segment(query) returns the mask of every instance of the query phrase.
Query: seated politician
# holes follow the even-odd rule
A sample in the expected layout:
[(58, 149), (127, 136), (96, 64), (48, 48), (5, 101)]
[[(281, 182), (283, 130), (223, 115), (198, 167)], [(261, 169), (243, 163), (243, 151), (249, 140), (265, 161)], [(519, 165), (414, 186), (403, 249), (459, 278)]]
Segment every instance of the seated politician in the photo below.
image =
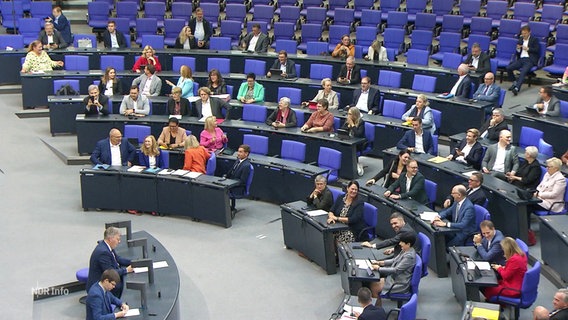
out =
[(82, 100), (85, 105), (85, 115), (107, 115), (110, 113), (108, 109), (108, 97), (104, 95), (100, 94), (98, 87), (92, 83), (88, 88), (89, 95)]
[(249, 104), (256, 103), (263, 103), (265, 99), (265, 91), (264, 86), (256, 81), (256, 75), (253, 73), (248, 73), (247, 76), (246, 81), (242, 83), (239, 89), (237, 96), (237, 100), (243, 103)]
[(128, 116), (144, 116), (150, 114), (150, 110), (149, 99), (144, 95), (139, 94), (139, 89), (137, 85), (132, 85), (130, 88), (129, 95), (124, 96), (120, 106), (119, 113)]
[(355, 64), (355, 59), (352, 55), (346, 58), (345, 64), (341, 68), (337, 80), (338, 83), (346, 85), (349, 84), (358, 84), (361, 80), (361, 68)]
[(411, 198), (420, 203), (425, 204), (429, 202), (425, 189), (425, 178), (418, 170), (418, 165), (417, 161), (412, 159), (408, 161), (405, 174), (401, 174), (399, 178), (392, 184), (388, 188), (386, 192), (385, 190), (384, 196), (395, 200)]
[(45, 22), (44, 30), (40, 31), (39, 35), (37, 40), (41, 41), (44, 47), (48, 49), (63, 49), (68, 47), (70, 45), (65, 40), (61, 33), (57, 29), (56, 31), (53, 22)]
[(415, 231), (410, 224), (407, 224), (404, 219), (404, 216), (399, 212), (395, 212), (391, 214), (389, 222), (392, 228), (395, 233), (394, 237), (382, 240), (376, 238), (369, 242), (369, 241), (362, 242), (361, 245), (362, 246), (378, 249), (389, 247), (392, 248), (385, 249), (383, 253), (386, 255), (394, 254), (395, 256), (399, 254), (402, 249), (400, 245), (400, 239), (402, 234), (409, 233), (416, 235)]
[(237, 158), (232, 168), (228, 172), (225, 176), (226, 178), (233, 179), (239, 181), (238, 185), (230, 189), (231, 208), (232, 218), (236, 212), (236, 197), (241, 197), (246, 194), (247, 183), (251, 170), (251, 164), (249, 159), (250, 149), (250, 145), (243, 144), (239, 146), (237, 153)]
[(179, 121), (176, 117), (171, 117), (168, 122), (168, 126), (164, 127), (158, 139), (158, 146), (165, 148), (180, 148), (184, 146), (184, 143), (187, 137), (186, 130), (179, 127)]
[(477, 170), (481, 169), (481, 165), (483, 154), (483, 148), (478, 141), (479, 131), (474, 128), (467, 130), (465, 137), (454, 150), (451, 150), (451, 154), (447, 156), (447, 159), (452, 160), (466, 164), (472, 167)]
[(499, 135), (502, 130), (507, 130), (507, 125), (504, 120), (505, 118), (503, 110), (499, 108), (495, 108), (497, 109), (493, 109), (491, 117), (486, 121), (484, 125), (481, 126), (479, 130), (480, 134), (480, 138), (487, 139), (495, 142), (499, 140)]
[(540, 181), (541, 173), (542, 173), (540, 164), (537, 158), (538, 156), (538, 149), (534, 146), (527, 146), (525, 149), (525, 160), (519, 167), (517, 171), (513, 174), (507, 175), (507, 180), (512, 184), (519, 188), (529, 190), (535, 190), (538, 185)]
[[(483, 183), (483, 173), (475, 171), (471, 174), (468, 180), (468, 184), (466, 188), (467, 197), (474, 205), (476, 204), (484, 207), (486, 206), (487, 198), (485, 193), (481, 187)], [(449, 208), (453, 203), (454, 199), (450, 194), (446, 199), (443, 204), (443, 208)]]
[(427, 96), (424, 94), (419, 94), (414, 105), (412, 105), (410, 109), (402, 115), (401, 120), (405, 121), (410, 122), (416, 117), (422, 118), (422, 126), (423, 130), (428, 131), (433, 135), (435, 134), (436, 128), (431, 108), (429, 106), (429, 102)]
[(462, 246), (471, 234), (476, 231), (475, 209), (473, 204), (467, 197), (466, 187), (462, 185), (457, 185), (452, 188), (451, 196), (452, 196), (455, 202), (449, 207), (440, 211), (438, 215), (433, 222), (433, 225), (440, 227), (446, 227), (459, 230), (458, 232), (446, 235), (446, 246)]
[(494, 108), (499, 106), (499, 101), (501, 92), (501, 88), (496, 84), (494, 83), (495, 75), (491, 72), (487, 72), (484, 77), (484, 82), (479, 86), (477, 90), (473, 95), (474, 100), (491, 102)]
[[(332, 82), (330, 78), (324, 78), (321, 82), (322, 89), (318, 90), (318, 92), (315, 97), (310, 101), (316, 102), (321, 99), (325, 99), (328, 101), (330, 110), (336, 110), (339, 106), (339, 102), (337, 92), (332, 90)], [(308, 106), (309, 102), (303, 102), (302, 104), (303, 108)]]
[(159, 96), (161, 92), (162, 80), (155, 74), (157, 69), (152, 65), (147, 65), (144, 69), (144, 73), (139, 76), (132, 81), (132, 85), (137, 85), (142, 95), (147, 96)]
[[(287, 51), (281, 49), (278, 53), (278, 58), (274, 62), (270, 68), (271, 69), (279, 69), (282, 71), (281, 76), (283, 78), (295, 78), (297, 77), (295, 64), (293, 60), (288, 59)], [(266, 75), (267, 77), (271, 77), (272, 73), (269, 70)]]
[(189, 135), (185, 141), (184, 145), (185, 149), (184, 156), (184, 163), (183, 170), (187, 170), (193, 172), (198, 172), (204, 174), (206, 173), (206, 166), (208, 161), (211, 156), (209, 152), (202, 146), (199, 143), (194, 135)]
[(320, 99), (317, 103), (317, 111), (313, 113), (305, 124), (301, 127), (301, 131), (306, 133), (325, 132), (333, 132), (334, 127), (334, 117), (332, 113), (328, 111), (329, 104), (326, 99)]
[(469, 75), (469, 66), (466, 64), (460, 64), (457, 69), (457, 71), (459, 78), (450, 90), (450, 91), (443, 95), (452, 96), (466, 98), (470, 98), (471, 86), (471, 78)]
[(387, 166), (384, 166), (382, 170), (376, 175), (371, 179), (366, 182), (367, 185), (372, 185), (379, 181), (382, 178), (384, 178), (383, 187), (387, 188), (399, 178), (402, 174), (406, 172), (406, 168), (407, 164), (411, 157), (409, 150), (403, 149), (405, 150), (400, 150), (397, 157), (392, 159)]
[(167, 102), (167, 107), (169, 115), (174, 115), (191, 116), (191, 109), (190, 104), (188, 99), (182, 97), (182, 89), (176, 86), (171, 89), (171, 95)]
[(363, 310), (360, 314), (358, 311), (353, 311), (353, 313), (358, 320), (387, 320), (387, 315), (385, 311), (382, 307), (373, 305), (372, 302), (372, 293), (369, 288), (361, 287), (357, 293), (357, 300)]
[(480, 223), (481, 234), (474, 235), (473, 240), (477, 253), (482, 260), (495, 264), (504, 265), (505, 263), (505, 259), (503, 251), (500, 244), (504, 237), (501, 231), (496, 229), (492, 221), (488, 220), (485, 220)]
[(506, 180), (506, 176), (515, 175), (516, 171), (518, 170), (519, 164), (518, 156), (515, 147), (511, 145), (512, 133), (507, 130), (502, 130), (499, 136), (499, 142), (488, 147), (482, 162), (482, 169), (483, 173), (489, 173), (501, 179)]
[[(201, 119), (206, 118), (210, 116), (214, 116), (218, 119), (223, 119), (228, 118), (231, 108), (230, 104), (216, 97), (211, 97), (211, 92), (209, 88), (205, 87), (201, 87), (198, 91), (200, 98), (199, 100), (195, 101), (195, 110), (193, 110), (193, 115)], [(224, 108), (227, 116), (223, 116), (223, 110)]]
[[(114, 49), (123, 48), (127, 48), (127, 41), (123, 33), (117, 30), (116, 29), (116, 22), (112, 20), (107, 22), (107, 27), (103, 34), (103, 43), (105, 48), (116, 48)], [(130, 39), (127, 40), (130, 41)], [(96, 43), (95, 46), (96, 48)]]
[(505, 237), (500, 243), (503, 250), (506, 261), (505, 265), (493, 264), (492, 267), (498, 275), (498, 286), (490, 287), (485, 287), (482, 291), (487, 301), (497, 295), (504, 297), (510, 297), (517, 298), (521, 296), (521, 290), (527, 268), (528, 257), (526, 255), (513, 238), (509, 237)]
[(111, 97), (116, 94), (117, 95), (122, 95), (123, 93), (122, 84), (120, 80), (116, 75), (116, 69), (110, 66), (106, 68), (105, 73), (101, 79), (98, 87), (100, 92), (106, 96)]
[(282, 97), (278, 103), (278, 108), (269, 115), (266, 120), (266, 124), (271, 126), (275, 128), (296, 127), (297, 123), (297, 119), (295, 111), (290, 108), (290, 99), (287, 97)]
[(360, 84), (360, 88), (353, 90), (353, 100), (350, 106), (352, 107), (356, 107), (363, 112), (369, 114), (382, 114), (382, 109), (380, 103), (380, 90), (371, 87), (371, 77), (366, 76), (361, 79)]
[(318, 175), (315, 179), (315, 189), (311, 192), (306, 201), (309, 206), (318, 209), (326, 211), (330, 211), (333, 204), (333, 196), (331, 192), (327, 186), (327, 178), (323, 175)]
[(165, 168), (163, 156), (158, 147), (158, 143), (153, 135), (148, 135), (144, 140), (144, 142), (140, 149), (139, 160), (140, 165), (150, 168)]
[(366, 225), (363, 215), (364, 207), (364, 201), (363, 197), (359, 195), (359, 186), (358, 182), (353, 180), (348, 183), (345, 195), (336, 199), (328, 214), (327, 224), (333, 224), (337, 222), (345, 224), (349, 226), (349, 229), (340, 231), (335, 234), (335, 238), (337, 242), (347, 242), (364, 241), (368, 240), (367, 232), (362, 232)]
[(115, 288), (111, 290), (112, 293), (115, 297), (120, 298), (122, 294), (124, 280), (124, 276), (128, 273), (133, 272), (130, 259), (123, 258), (117, 254), (115, 250), (121, 241), (120, 229), (113, 227), (108, 227), (104, 233), (104, 239), (98, 242), (98, 243), (90, 257), (88, 279), (86, 288), (90, 288), (100, 280), (104, 271), (110, 269), (114, 269), (119, 275), (121, 279), (120, 283), (117, 283)]
[(201, 131), (200, 136), (200, 145), (204, 146), (208, 151), (213, 152), (218, 150), (222, 148), (228, 141), (226, 134), (219, 128), (217, 124), (217, 120), (215, 116), (210, 116), (205, 119), (204, 126), (204, 130)]
[[(88, 294), (86, 301), (86, 320), (112, 319), (125, 317), (130, 307), (124, 302), (113, 295), (111, 291), (122, 281), (116, 270), (112, 269), (108, 269), (103, 272), (99, 281), (87, 290)], [(114, 312), (116, 311), (111, 308), (120, 306), (120, 311)]]
[(551, 117), (556, 117), (560, 116), (560, 100), (554, 96), (553, 90), (551, 86), (545, 86), (540, 88), (539, 93), (539, 97), (536, 102), (533, 106), (538, 113), (542, 115), (553, 116)]
[(397, 149), (402, 150), (406, 149), (413, 153), (428, 153), (434, 155), (434, 150), (433, 139), (431, 133), (422, 129), (422, 119), (418, 117), (412, 118), (412, 126), (413, 130), (408, 130), (397, 144)]
[(90, 159), (93, 164), (104, 164), (114, 166), (131, 166), (136, 153), (136, 149), (127, 139), (123, 137), (119, 129), (114, 128), (109, 131), (109, 138), (98, 141), (94, 150), (91, 155)]

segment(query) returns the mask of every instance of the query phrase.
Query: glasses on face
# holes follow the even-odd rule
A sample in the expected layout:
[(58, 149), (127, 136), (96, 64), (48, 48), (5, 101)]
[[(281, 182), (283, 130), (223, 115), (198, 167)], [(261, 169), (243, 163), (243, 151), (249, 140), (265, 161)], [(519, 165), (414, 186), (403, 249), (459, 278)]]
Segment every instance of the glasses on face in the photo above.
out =
[(417, 170), (418, 168), (418, 166), (410, 166), (409, 168), (413, 170)]

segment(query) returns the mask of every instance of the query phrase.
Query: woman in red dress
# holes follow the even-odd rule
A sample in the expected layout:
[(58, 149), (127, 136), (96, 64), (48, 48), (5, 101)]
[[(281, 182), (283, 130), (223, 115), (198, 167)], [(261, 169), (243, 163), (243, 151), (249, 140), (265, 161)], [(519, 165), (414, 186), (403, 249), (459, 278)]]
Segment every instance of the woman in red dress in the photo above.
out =
[[(527, 270), (527, 257), (512, 237), (505, 237), (500, 243), (504, 253), (506, 260), (505, 266), (497, 265), (492, 265), (501, 278), (498, 283), (498, 287), (488, 287), (483, 290), (483, 292), (487, 300), (497, 295), (509, 297), (520, 297), (520, 292), (525, 274)], [(513, 289), (515, 290), (509, 290), (509, 288)]]

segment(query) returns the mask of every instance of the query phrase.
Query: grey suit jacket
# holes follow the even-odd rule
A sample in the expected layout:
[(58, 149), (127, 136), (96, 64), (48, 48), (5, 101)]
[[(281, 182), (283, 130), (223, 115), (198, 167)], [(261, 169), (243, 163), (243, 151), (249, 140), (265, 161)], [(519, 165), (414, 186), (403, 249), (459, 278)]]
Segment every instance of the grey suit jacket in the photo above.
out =
[[(161, 91), (162, 84), (162, 80), (156, 75), (154, 74), (151, 78), (150, 90), (149, 91), (151, 96), (159, 96)], [(139, 87), (139, 92), (142, 93), (148, 79), (149, 78), (145, 75), (147, 74), (143, 74), (133, 80), (132, 85), (135, 85)]]
[[(519, 164), (518, 156), (514, 146), (510, 145), (506, 148), (506, 153), (504, 163), (505, 173), (518, 170)], [(497, 154), (498, 143), (487, 147), (486, 153), (482, 162), (482, 167), (489, 170), (493, 170)]]
[[(59, 49), (60, 48), (66, 48), (69, 44), (65, 42), (64, 38), (63, 37), (59, 31), (55, 30), (54, 29), (53, 42), (53, 43), (57, 44)], [(43, 45), (47, 45), (48, 43), (48, 38), (46, 33), (44, 29), (39, 33), (38, 40), (40, 40)]]
[[(267, 52), (268, 48), (268, 45), (269, 41), (267, 35), (261, 32), (258, 40), (255, 47), (255, 52)], [(245, 42), (245, 49), (247, 49), (251, 40), (253, 36), (253, 32), (249, 32), (243, 39), (244, 44)]]
[(384, 267), (379, 267), (379, 273), (383, 276), (387, 276), (383, 291), (385, 292), (391, 289), (390, 293), (407, 293), (410, 289), (410, 284), (415, 264), (416, 264), (416, 253), (414, 248), (410, 248), (407, 252), (403, 252), (391, 259), (384, 260)]
[(149, 99), (145, 96), (140, 94), (138, 97), (137, 101), (132, 100), (129, 95), (124, 96), (120, 106), (120, 111), (119, 109), (120, 114), (124, 114), (127, 109), (135, 109), (137, 114), (142, 114), (149, 115), (150, 113)]
[[(552, 96), (547, 109), (546, 115), (555, 117), (560, 116), (560, 100), (554, 96)], [(539, 98), (536, 102), (535, 104), (538, 104), (543, 103), (543, 99)]]

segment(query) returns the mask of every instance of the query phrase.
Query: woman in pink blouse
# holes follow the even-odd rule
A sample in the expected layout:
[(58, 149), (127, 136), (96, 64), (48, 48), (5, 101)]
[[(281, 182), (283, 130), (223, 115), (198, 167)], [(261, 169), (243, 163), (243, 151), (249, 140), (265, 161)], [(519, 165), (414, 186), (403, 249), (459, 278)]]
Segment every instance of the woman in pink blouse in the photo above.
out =
[(226, 135), (217, 125), (217, 118), (214, 116), (208, 116), (205, 121), (205, 126), (204, 130), (200, 133), (200, 145), (204, 146), (208, 151), (215, 151), (222, 148), (224, 144), (228, 142), (228, 139)]
[(301, 131), (310, 133), (317, 132), (333, 132), (334, 118), (333, 114), (328, 111), (329, 103), (326, 99), (321, 99), (317, 101), (317, 111), (312, 114), (306, 123), (302, 126)]

